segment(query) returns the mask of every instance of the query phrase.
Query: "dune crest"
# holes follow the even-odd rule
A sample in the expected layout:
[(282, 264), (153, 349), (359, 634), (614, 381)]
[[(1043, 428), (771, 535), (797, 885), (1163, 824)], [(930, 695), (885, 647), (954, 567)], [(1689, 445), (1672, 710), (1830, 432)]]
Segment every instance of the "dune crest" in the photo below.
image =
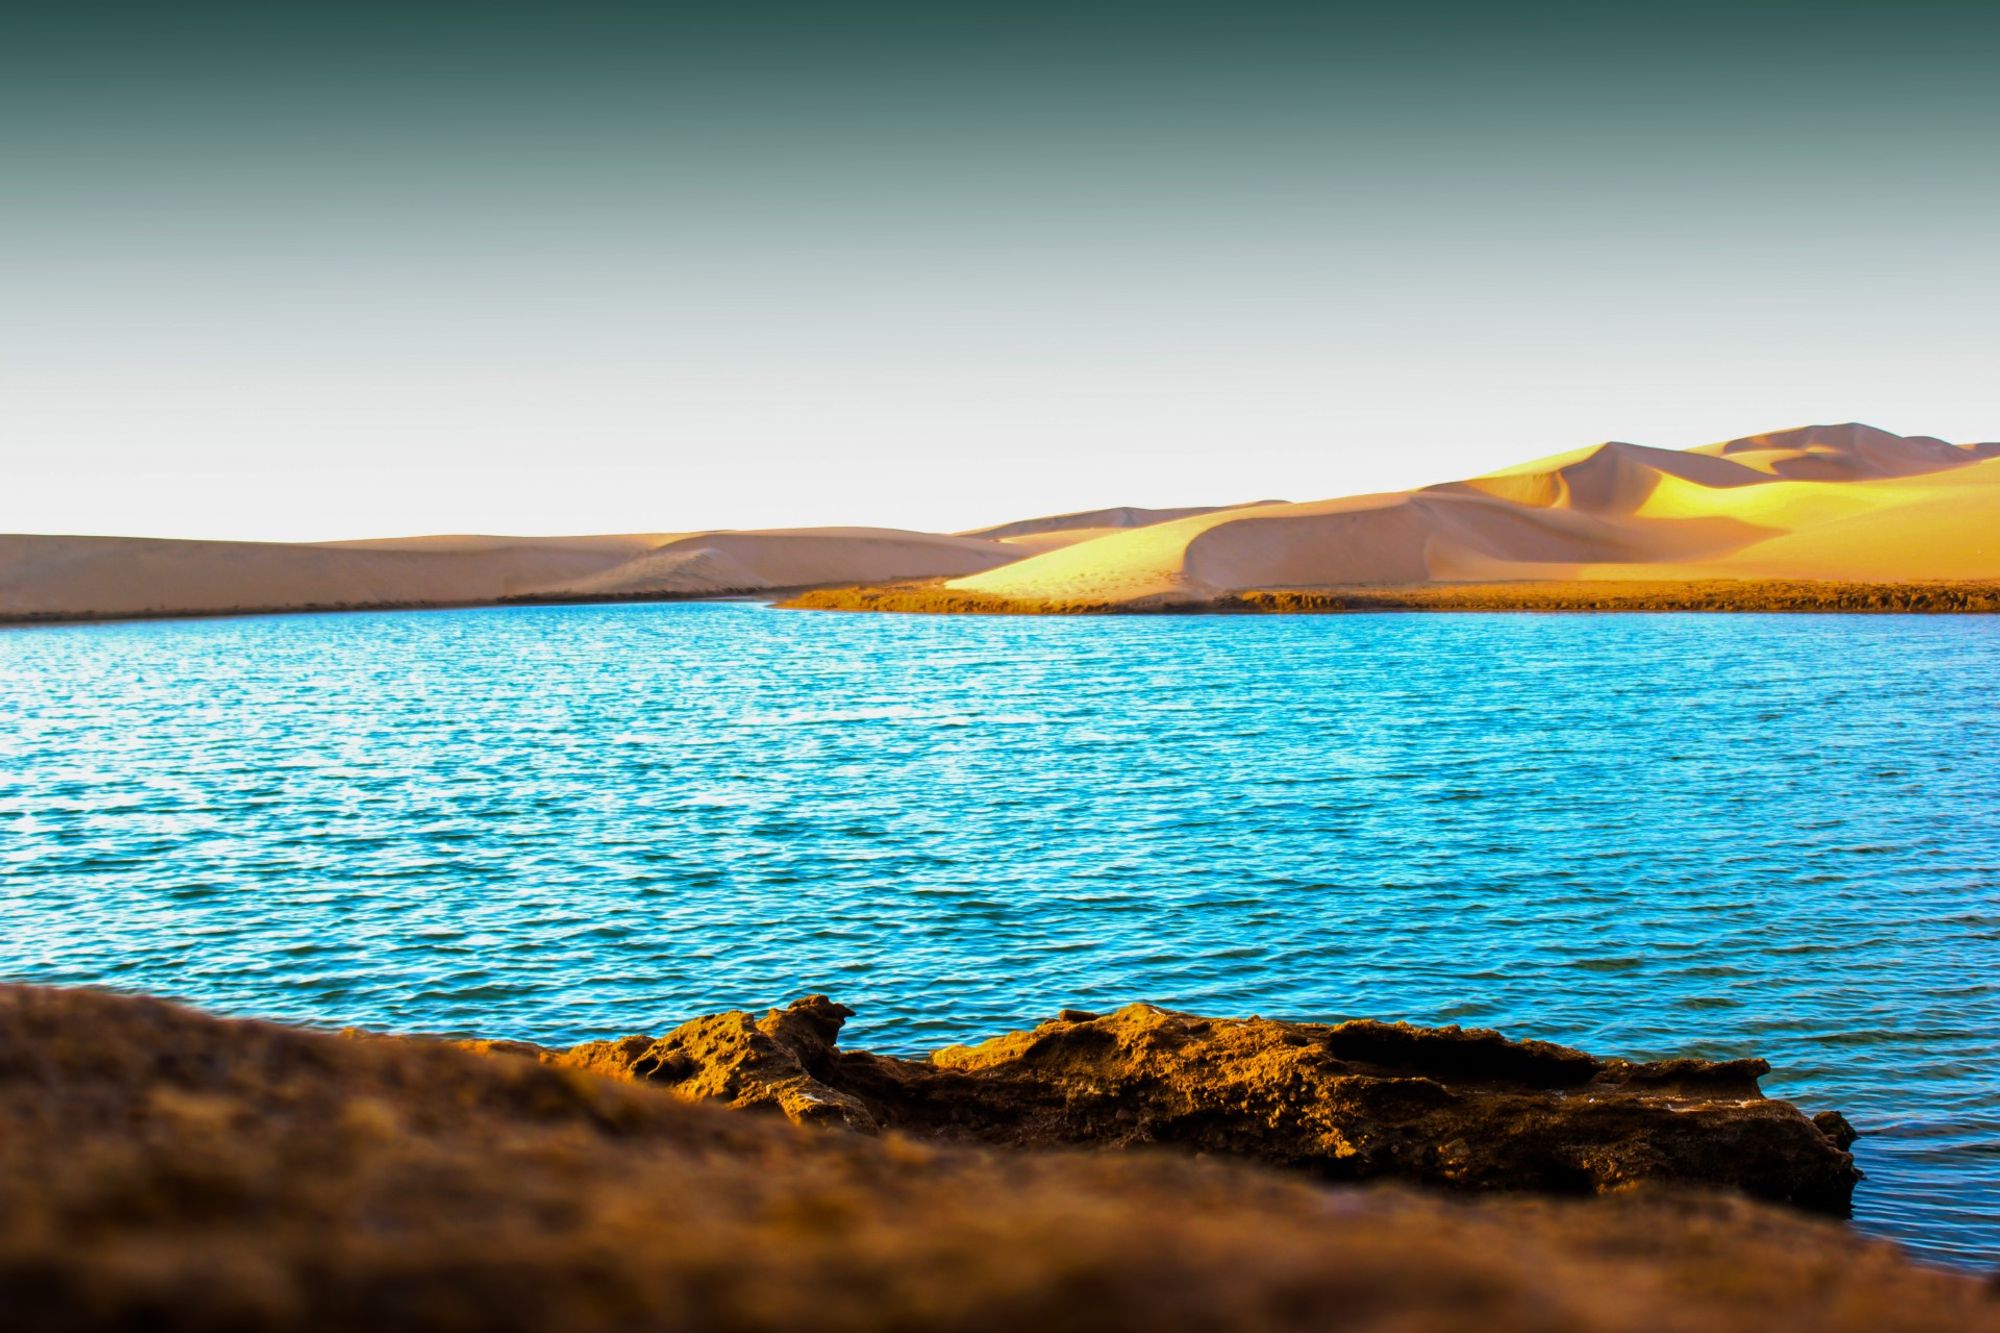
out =
[(1081, 532), (1098, 532), (1146, 527), (1179, 519), (1277, 502), (1259, 501), (1244, 504), (1156, 509), (1128, 506), (1074, 512), (1008, 522), (986, 528), (966, 531), (958, 535), (1002, 540)]
[(1228, 606), (1251, 594), (1470, 583), (1763, 580), (1871, 584), (2000, 580), (2000, 443), (1961, 445), (1849, 423), (1770, 432), (1679, 451), (1615, 441), (1413, 490), (1294, 503), (1277, 501), (1180, 509), (1110, 508), (1030, 518), (958, 534), (853, 527), (540, 537), (457, 535), (292, 544), (59, 536), (0, 536), (0, 622), (305, 610), (720, 597), (926, 583), (927, 609), (1045, 610)]
[(1458, 481), (1402, 492), (1217, 511), (1089, 540), (945, 584), (950, 591), (1025, 604), (1201, 604), (1249, 591), (1465, 581), (1768, 578), (1882, 581), (1996, 578), (2000, 570), (2000, 443), (1958, 446), (1930, 437), (1904, 437), (1852, 423), (1773, 432), (1680, 452), (1615, 441)]

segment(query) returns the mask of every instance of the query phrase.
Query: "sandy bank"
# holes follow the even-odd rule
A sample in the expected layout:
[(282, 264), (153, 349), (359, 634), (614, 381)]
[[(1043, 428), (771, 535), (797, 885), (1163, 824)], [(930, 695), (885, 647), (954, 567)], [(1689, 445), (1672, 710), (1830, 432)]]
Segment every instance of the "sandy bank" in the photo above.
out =
[(944, 582), (818, 589), (791, 596), (778, 604), (790, 609), (813, 610), (986, 614), (1305, 613), (1416, 611), (1551, 611), (1849, 612), (1862, 613), (1989, 614), (2000, 612), (2000, 580), (1896, 583), (1761, 579), (1709, 580), (1677, 581), (1558, 581), (1334, 587), (1319, 589), (1256, 589), (1202, 598), (1183, 598), (1168, 594), (1136, 601), (1025, 600), (956, 588)]
[[(1014, 1151), (802, 1128), (565, 1065), (411, 1039), (350, 1040), (256, 1023), (225, 1022), (156, 1002), (81, 992), (0, 986), (0, 1307), (14, 1326), (39, 1330), (680, 1330), (1410, 1330), (1756, 1330), (1761, 1333), (2000, 1328), (2000, 1304), (1983, 1281), (1920, 1267), (1838, 1225), (1724, 1194), (1636, 1191), (1593, 1200), (1444, 1196), (1397, 1187), (1324, 1188), (1299, 1175), (1174, 1154)], [(945, 1071), (1038, 1060), (1033, 1037), (935, 1062)]]

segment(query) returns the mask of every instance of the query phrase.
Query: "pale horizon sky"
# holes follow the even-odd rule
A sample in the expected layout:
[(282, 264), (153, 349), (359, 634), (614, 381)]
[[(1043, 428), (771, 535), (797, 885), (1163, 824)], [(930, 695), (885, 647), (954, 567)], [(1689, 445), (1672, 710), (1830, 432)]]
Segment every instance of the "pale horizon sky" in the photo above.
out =
[(983, 6), (766, 6), (692, 17), (673, 6), (411, 4), (118, 6), (0, 18), (0, 532), (306, 540), (465, 531), (530, 534), (856, 524), (954, 530), (1066, 510), (1320, 498), (1444, 481), (1613, 438), (1671, 447), (1846, 419), (1961, 442), (1998, 438), (1999, 113), (1983, 78), (2000, 26), (1986, 6), (1685, 6), (1668, 15), (1458, 4), (1408, 17), (1325, 5)]

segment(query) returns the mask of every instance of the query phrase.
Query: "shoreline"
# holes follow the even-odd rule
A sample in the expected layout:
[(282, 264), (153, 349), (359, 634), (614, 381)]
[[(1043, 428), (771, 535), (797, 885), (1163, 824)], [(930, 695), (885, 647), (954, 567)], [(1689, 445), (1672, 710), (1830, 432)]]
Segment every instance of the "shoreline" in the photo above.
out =
[(0, 612), (0, 629), (38, 626), (397, 611), (437, 611), (519, 606), (586, 606), (758, 601), (783, 610), (943, 615), (1081, 616), (1088, 615), (1257, 615), (1486, 612), (1641, 613), (1738, 613), (1980, 615), (2000, 614), (2000, 580), (1878, 582), (1782, 580), (1620, 581), (1552, 580), (1408, 585), (1352, 585), (1315, 589), (1263, 589), (1203, 598), (1155, 599), (1124, 603), (1104, 601), (1018, 601), (951, 589), (940, 581), (679, 592), (560, 595), (524, 594), (490, 599), (346, 601), (111, 612), (77, 611)]
[(1157, 597), (1130, 602), (1079, 600), (1022, 601), (956, 590), (939, 581), (812, 590), (776, 603), (782, 609), (930, 614), (1034, 615), (1146, 615), (1179, 614), (1247, 615), (1394, 612), (1682, 612), (1868, 614), (2000, 614), (2000, 581), (1855, 582), (1758, 579), (1681, 581), (1521, 581), (1403, 585), (1355, 585), (1317, 589), (1263, 589), (1194, 598)]
[(518, 595), (493, 599), (341, 602), (244, 606), (238, 607), (107, 612), (0, 612), (0, 630), (42, 626), (132, 623), (172, 620), (201, 620), (300, 615), (330, 615), (378, 612), (409, 612), (528, 607), (764, 601), (801, 594), (806, 588), (785, 589), (747, 589), (696, 593), (612, 594), (569, 596)]

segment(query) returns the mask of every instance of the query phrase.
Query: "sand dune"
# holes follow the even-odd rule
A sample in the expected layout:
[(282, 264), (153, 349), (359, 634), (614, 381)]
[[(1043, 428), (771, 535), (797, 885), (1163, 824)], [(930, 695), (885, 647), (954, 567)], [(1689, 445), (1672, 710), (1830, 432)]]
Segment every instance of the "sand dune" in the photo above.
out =
[(1836, 426), (1805, 427), (1719, 443), (1688, 451), (1728, 459), (1780, 478), (1796, 480), (1844, 481), (1870, 478), (1912, 476), (1958, 467), (1971, 458), (2000, 457), (2000, 442), (1955, 446), (1933, 437), (1901, 437), (1856, 422)]
[(1125, 530), (1113, 527), (1087, 527), (1083, 528), (1061, 529), (1004, 537), (997, 540), (1025, 555), (1063, 548)]
[(982, 572), (1044, 551), (1171, 518), (1216, 512), (1213, 508), (1162, 510), (1122, 507), (1024, 520), (975, 533), (955, 535), (859, 527), (537, 537), (455, 534), (294, 544), (67, 536), (0, 535), (0, 622), (349, 608), (473, 605), (512, 601), (574, 601), (743, 595), (824, 586), (949, 578)]
[(959, 535), (995, 539), (1019, 539), (1050, 534), (1092, 533), (1145, 527), (1190, 517), (1278, 502), (1260, 501), (1246, 504), (1155, 509), (1126, 506), (1061, 514), (1014, 521), (987, 528), (967, 531)]
[(611, 568), (537, 589), (535, 595), (557, 600), (599, 597), (712, 594), (802, 587), (833, 582), (874, 582), (981, 571), (1021, 558), (1021, 552), (1001, 543), (983, 539), (868, 528), (824, 528), (699, 534), (670, 541)]
[(944, 585), (951, 591), (1030, 604), (1146, 605), (1210, 600), (1246, 590), (1537, 579), (1787, 578), (1885, 581), (2000, 578), (2000, 443), (1962, 446), (1852, 425), (1799, 428), (1680, 452), (1614, 442), (1423, 490), (1217, 511), (1096, 538)]
[(830, 529), (533, 538), (444, 536), (316, 544), (280, 544), (57, 536), (0, 536), (0, 620), (76, 619), (354, 607), (486, 604), (513, 599), (581, 600), (593, 598), (696, 596), (968, 574), (1020, 558), (1022, 551), (995, 541), (881, 529)]
[[(1901, 579), (2000, 578), (2000, 455), (1952, 471), (1858, 483), (1846, 488), (1826, 483), (1787, 483), (1759, 488), (1757, 495), (1797, 516), (1811, 514), (1815, 521), (1794, 523), (1789, 530), (1718, 560), (1666, 566), (1650, 572), (1665, 577), (1801, 578), (1863, 580), (1890, 577)], [(1602, 571), (1585, 570), (1587, 577), (1605, 577)]]
[(1032, 518), (953, 535), (863, 527), (526, 538), (462, 534), (303, 545), (47, 536), (0, 536), (0, 621), (352, 607), (691, 597), (929, 581), (940, 609), (960, 601), (1038, 609), (1204, 605), (1249, 592), (1520, 581), (1833, 580), (1861, 583), (2000, 579), (2000, 443), (1961, 446), (1852, 424), (1798, 428), (1678, 452), (1616, 441), (1425, 489), (1315, 501), (1165, 510), (1124, 507)]

